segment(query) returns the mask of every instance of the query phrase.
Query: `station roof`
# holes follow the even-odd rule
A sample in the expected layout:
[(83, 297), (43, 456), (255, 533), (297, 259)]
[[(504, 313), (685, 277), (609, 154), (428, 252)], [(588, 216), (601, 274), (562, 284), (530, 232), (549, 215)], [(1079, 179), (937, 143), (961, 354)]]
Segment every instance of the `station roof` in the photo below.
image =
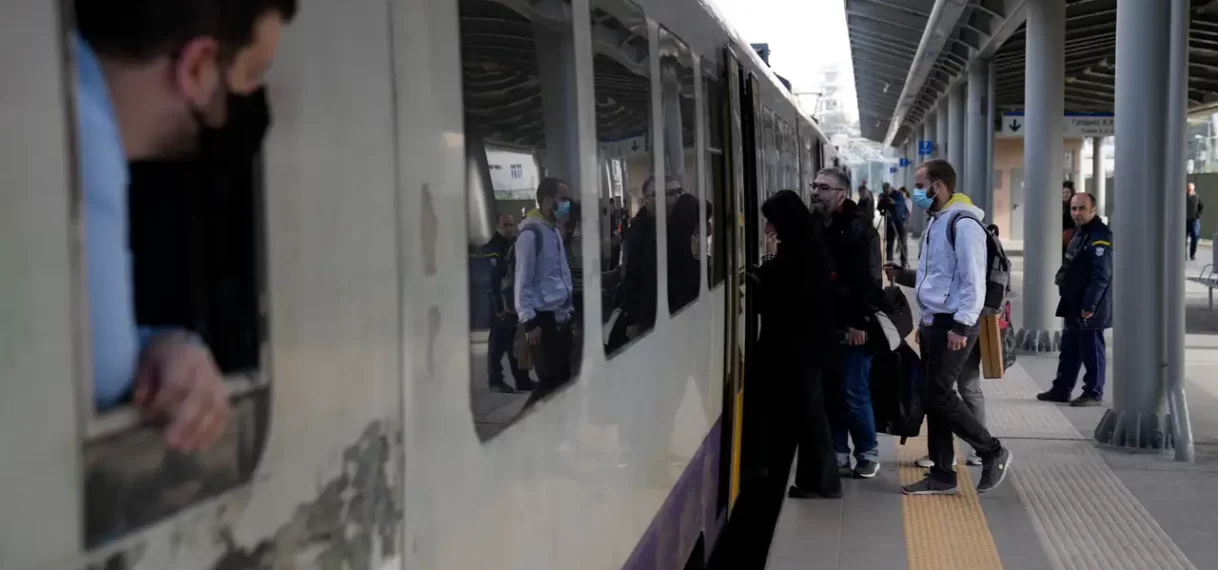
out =
[[(950, 89), (965, 77), (970, 63), (977, 58), (992, 58), (995, 76), (995, 113), (1022, 111), (1024, 94), (1026, 0), (945, 0), (937, 15), (932, 14), (936, 0), (844, 0), (851, 44), (862, 136), (890, 144), (904, 140)], [(1065, 111), (1084, 113), (1113, 112), (1115, 85), (1116, 0), (1066, 0)], [(1218, 0), (1193, 0), (1189, 40), (1189, 96), (1191, 112), (1218, 108)], [(918, 48), (924, 34), (929, 41), (919, 59)], [(915, 58), (922, 64), (914, 68)]]

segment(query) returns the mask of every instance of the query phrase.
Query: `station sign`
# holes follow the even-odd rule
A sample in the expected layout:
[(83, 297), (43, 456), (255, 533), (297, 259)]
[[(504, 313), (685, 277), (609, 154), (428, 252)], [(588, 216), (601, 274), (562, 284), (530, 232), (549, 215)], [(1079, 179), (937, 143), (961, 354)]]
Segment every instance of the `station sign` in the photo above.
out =
[(909, 166), (910, 162), (908, 158), (902, 157), (899, 160), (899, 166), (903, 168)]
[(932, 141), (928, 140), (920, 140), (918, 148), (919, 155), (924, 156), (928, 156), (933, 154), (934, 150), (934, 145)]
[[(1068, 113), (1063, 117), (1062, 124), (1063, 137), (1069, 139), (1114, 136), (1115, 132), (1114, 116), (1110, 114), (1076, 114)], [(994, 134), (998, 137), (1007, 138), (1022, 138), (1026, 129), (1025, 125), (1026, 121), (1023, 113), (1004, 113), (1002, 118), (1001, 129)]]
[(889, 169), (889, 173), (891, 174), (895, 174), (897, 172), (898, 168), (896, 167), (890, 167)]

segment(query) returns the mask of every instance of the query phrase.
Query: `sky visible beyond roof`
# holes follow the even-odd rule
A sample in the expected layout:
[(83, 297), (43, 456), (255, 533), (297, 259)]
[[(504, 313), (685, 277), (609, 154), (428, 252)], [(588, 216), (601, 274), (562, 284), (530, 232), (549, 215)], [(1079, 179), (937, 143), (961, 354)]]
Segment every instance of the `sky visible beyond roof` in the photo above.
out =
[(819, 71), (828, 65), (838, 64), (845, 76), (840, 97), (848, 115), (857, 116), (857, 104), (854, 88), (853, 73), (843, 0), (706, 0), (717, 9), (748, 43), (768, 43), (771, 50), (770, 63), (775, 72), (789, 79), (795, 92), (819, 91), (821, 81)]

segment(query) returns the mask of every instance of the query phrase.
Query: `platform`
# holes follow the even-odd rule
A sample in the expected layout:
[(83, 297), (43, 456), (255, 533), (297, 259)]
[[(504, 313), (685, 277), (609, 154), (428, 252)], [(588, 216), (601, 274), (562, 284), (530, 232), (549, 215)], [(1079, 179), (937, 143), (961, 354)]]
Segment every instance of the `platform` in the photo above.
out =
[[(1212, 534), (1218, 527), (1218, 313), (1205, 309), (1205, 288), (1191, 283), (1187, 286), (1187, 394), (1196, 441), (1196, 463), (1186, 465), (1159, 454), (1133, 453), (1096, 446), (1091, 435), (1105, 408), (1077, 408), (1036, 401), (1034, 394), (1049, 387), (1056, 367), (1056, 358), (1022, 355), (1003, 380), (984, 380), (989, 428), (1015, 453), (1010, 476), (1002, 487), (981, 497), (973, 490), (981, 468), (961, 466), (960, 493), (953, 497), (903, 497), (898, 486), (919, 479), (923, 471), (911, 463), (925, 452), (925, 439), (913, 439), (900, 447), (892, 437), (880, 436), (882, 471), (875, 480), (846, 480), (843, 500), (785, 500), (769, 548), (768, 570), (890, 570), (1089, 569), (1100, 570), (1205, 569), (1218, 567), (1218, 542)], [(1188, 267), (1189, 274), (1199, 270), (1211, 253), (1207, 247)], [(1017, 294), (1012, 299), (1017, 320), (1021, 307)]]

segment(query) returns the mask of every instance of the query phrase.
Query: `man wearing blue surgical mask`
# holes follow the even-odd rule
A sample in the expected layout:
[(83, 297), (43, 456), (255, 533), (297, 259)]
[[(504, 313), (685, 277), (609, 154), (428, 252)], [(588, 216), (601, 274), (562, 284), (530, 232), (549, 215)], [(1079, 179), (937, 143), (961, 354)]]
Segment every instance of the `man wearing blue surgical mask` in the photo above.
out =
[(529, 212), (521, 223), (514, 247), (515, 263), (515, 304), (521, 328), (530, 351), (538, 382), (525, 405), (526, 409), (553, 392), (571, 378), (572, 339), (571, 322), (574, 310), (572, 299), (574, 287), (560, 225), (570, 217), (572, 204), (568, 184), (556, 178), (546, 178), (540, 183), (536, 192), (537, 207)]
[(984, 212), (972, 204), (967, 196), (956, 192), (956, 172), (946, 160), (934, 159), (920, 165), (915, 174), (914, 205), (930, 212), (931, 219), (924, 233), (916, 272), (889, 267), (889, 278), (896, 282), (916, 288), (916, 298), (922, 315), (918, 335), (924, 373), (923, 404), (927, 414), (929, 456), (918, 462), (930, 468), (925, 480), (902, 487), (903, 494), (914, 495), (955, 494), (957, 490), (953, 434), (968, 443), (977, 453), (983, 468), (977, 492), (988, 492), (1003, 482), (1008, 471), (1012, 454), (985, 427), (983, 420), (984, 403), (968, 405), (956, 391), (969, 393), (967, 386), (977, 383), (980, 354), (977, 346), (978, 320), (985, 301), (987, 238), (982, 222)]

